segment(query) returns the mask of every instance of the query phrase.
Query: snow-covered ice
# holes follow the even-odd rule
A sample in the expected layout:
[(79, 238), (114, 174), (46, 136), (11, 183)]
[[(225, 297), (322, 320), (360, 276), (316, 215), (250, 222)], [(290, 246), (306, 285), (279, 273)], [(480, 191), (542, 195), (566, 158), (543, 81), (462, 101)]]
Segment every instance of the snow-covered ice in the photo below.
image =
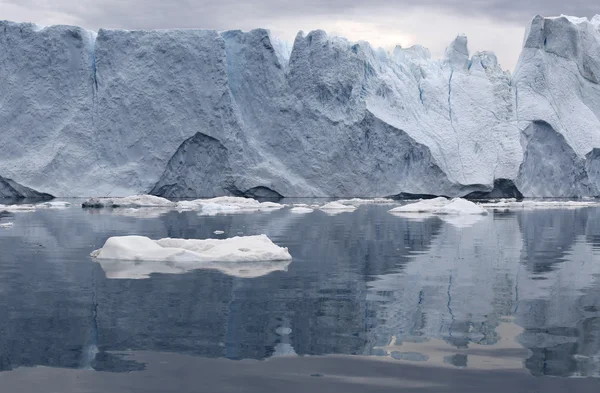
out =
[(393, 214), (420, 213), (443, 215), (488, 215), (487, 211), (479, 205), (462, 198), (456, 198), (451, 200), (441, 197), (425, 200), (414, 203), (401, 206), (390, 210), (389, 212)]
[(345, 205), (355, 206), (356, 207), (367, 204), (392, 204), (396, 202), (392, 199), (386, 198), (377, 198), (369, 199), (355, 198), (350, 199), (340, 199), (335, 202)]
[(467, 200), (460, 198), (455, 198), (449, 203), (441, 207), (434, 212), (435, 214), (446, 215), (487, 215), (488, 211), (477, 204)]
[(328, 211), (352, 211), (356, 210), (356, 207), (351, 205), (346, 205), (336, 201), (332, 201), (322, 206), (320, 206), (320, 209)]
[(49, 202), (45, 202), (37, 204), (36, 203), (36, 208), (39, 209), (61, 209), (71, 207), (71, 203), (70, 202), (62, 201), (47, 201)]
[(0, 228), (8, 229), (12, 228), (14, 224), (12, 223), (14, 222), (7, 222), (3, 223), (0, 223)]
[(90, 198), (82, 204), (83, 207), (92, 208), (129, 208), (152, 207), (176, 207), (176, 204), (164, 198), (151, 195), (134, 195), (120, 198)]
[(225, 233), (224, 231), (220, 230), (215, 230), (213, 233), (217, 235), (220, 235)]
[(169, 261), (183, 263), (206, 262), (237, 262), (244, 261), (248, 262), (267, 261), (290, 260), (291, 256), (286, 248), (278, 247), (265, 235), (234, 237), (226, 239), (177, 239), (169, 238), (154, 240), (141, 236), (118, 236), (109, 238), (101, 249), (93, 251), (91, 255), (98, 259), (109, 259), (139, 261)]
[[(186, 30), (134, 31), (102, 29), (96, 33), (74, 26), (52, 26), (41, 29), (31, 23), (0, 22), (4, 39), (0, 43), (0, 95), (4, 100), (0, 108), (0, 195), (19, 197), (36, 194), (34, 190), (56, 196), (125, 195), (148, 193), (171, 198), (193, 198), (232, 195), (258, 197), (382, 197), (408, 194), (465, 197), (472, 193), (510, 196), (517, 190), (526, 197), (547, 198), (593, 196), (600, 195), (600, 18), (534, 17), (526, 30), (521, 55), (513, 74), (503, 70), (492, 51), (469, 53), (467, 37), (460, 35), (451, 41), (442, 59), (432, 59), (423, 46), (378, 50), (364, 41), (353, 42), (318, 31), (298, 34), (291, 50), (263, 29), (243, 31)], [(158, 201), (115, 201), (125, 207), (158, 206)]]
[(305, 214), (310, 213), (314, 211), (312, 208), (306, 207), (298, 206), (290, 209), (291, 212), (295, 214)]
[(36, 205), (26, 204), (4, 205), (0, 204), (0, 212), (4, 211), (9, 212), (31, 212), (36, 210)]
[(224, 213), (237, 213), (257, 211), (270, 211), (279, 209), (284, 207), (284, 205), (272, 202), (260, 202), (252, 198), (234, 197), (215, 197), (217, 198), (205, 199), (200, 199), (188, 201), (181, 201), (177, 203), (177, 209), (182, 210), (197, 210), (206, 215), (212, 215)]
[(436, 211), (451, 202), (447, 198), (441, 197), (435, 198), (422, 200), (418, 202), (408, 204), (394, 208), (389, 211), (391, 213), (431, 213)]
[(151, 274), (159, 273), (164, 274), (182, 274), (193, 270), (202, 269), (206, 269), (217, 270), (227, 275), (244, 278), (253, 278), (263, 276), (276, 271), (287, 271), (290, 260), (279, 261), (237, 262), (215, 262), (205, 261), (193, 263), (174, 261), (145, 261), (141, 262), (137, 261), (119, 260), (98, 260), (108, 279), (142, 279), (149, 278)]
[(543, 201), (527, 200), (523, 201), (509, 200), (496, 201), (484, 202), (480, 204), (481, 206), (489, 209), (502, 210), (531, 209), (553, 209), (557, 208), (562, 209), (569, 209), (591, 207), (596, 206), (600, 206), (600, 201), (571, 201), (549, 200)]

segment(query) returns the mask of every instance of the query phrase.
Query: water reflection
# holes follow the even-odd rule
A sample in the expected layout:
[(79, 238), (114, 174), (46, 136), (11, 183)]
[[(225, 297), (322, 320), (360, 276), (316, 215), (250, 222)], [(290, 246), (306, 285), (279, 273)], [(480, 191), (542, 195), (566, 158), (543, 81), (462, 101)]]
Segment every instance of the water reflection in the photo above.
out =
[[(116, 215), (71, 209), (10, 215), (14, 228), (0, 232), (0, 370), (37, 365), (117, 371), (137, 370), (144, 367), (115, 353), (135, 350), (167, 351), (209, 357), (265, 359), (274, 356), (357, 354), (389, 357), (400, 362), (415, 362), (446, 367), (499, 369), (526, 367), (532, 374), (564, 376), (582, 375), (599, 376), (600, 360), (600, 208), (498, 212), (471, 222), (433, 217), (406, 217), (387, 214), (388, 206), (362, 206), (354, 212), (331, 216), (319, 210), (307, 215), (293, 214), (287, 209), (266, 213), (202, 217), (192, 212), (163, 212), (159, 215)], [(288, 247), (294, 259), (287, 267), (276, 266), (250, 279), (212, 265), (209, 270), (179, 271), (174, 267), (107, 266), (93, 262), (88, 253), (102, 245), (108, 236), (134, 234), (155, 238), (168, 237), (201, 238), (215, 237), (214, 230), (224, 230), (228, 235), (265, 233), (281, 246)]]

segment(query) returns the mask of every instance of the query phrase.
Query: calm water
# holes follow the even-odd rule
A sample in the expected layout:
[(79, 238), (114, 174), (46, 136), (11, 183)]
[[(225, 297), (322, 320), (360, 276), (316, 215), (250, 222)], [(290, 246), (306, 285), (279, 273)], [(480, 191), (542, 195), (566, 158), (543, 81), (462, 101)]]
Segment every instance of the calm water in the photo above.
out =
[[(472, 220), (400, 217), (387, 213), (391, 206), (362, 206), (356, 212), (331, 215), (318, 211), (301, 216), (286, 209), (270, 212), (206, 217), (193, 212), (106, 210), (84, 210), (77, 207), (61, 210), (40, 210), (30, 213), (0, 213), (0, 222), (14, 221), (13, 229), (0, 229), (0, 371), (36, 366), (116, 372), (145, 370), (147, 364), (126, 354), (142, 351), (191, 355), (196, 358), (264, 359), (286, 355), (358, 355), (386, 358), (399, 364), (435, 366), (450, 369), (508, 370), (521, 369), (534, 376), (600, 376), (600, 208), (499, 212)], [(215, 230), (225, 230), (225, 236), (267, 234), (275, 243), (288, 248), (294, 260), (289, 264), (251, 265), (233, 268), (217, 265), (193, 271), (177, 271), (166, 265), (151, 268), (164, 273), (140, 274), (131, 263), (101, 265), (88, 256), (111, 235), (137, 234), (152, 237), (209, 238)]]

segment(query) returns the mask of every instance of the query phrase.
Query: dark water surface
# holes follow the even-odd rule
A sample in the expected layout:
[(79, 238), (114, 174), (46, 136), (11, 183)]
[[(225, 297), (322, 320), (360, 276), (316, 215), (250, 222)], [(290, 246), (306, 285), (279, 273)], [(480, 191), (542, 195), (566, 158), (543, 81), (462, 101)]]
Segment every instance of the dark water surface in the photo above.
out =
[[(0, 223), (14, 221), (14, 227), (0, 231), (0, 393), (19, 386), (28, 391), (65, 379), (72, 371), (88, 376), (86, 387), (60, 385), (63, 391), (103, 391), (98, 381), (130, 380), (167, 371), (175, 364), (188, 364), (175, 370), (185, 376), (222, 366), (249, 376), (247, 367), (264, 367), (263, 376), (285, 363), (306, 372), (305, 378), (327, 381), (327, 358), (339, 368), (348, 363), (346, 381), (350, 385), (376, 379), (398, 387), (401, 382), (365, 375), (359, 382), (347, 378), (369, 372), (369, 365), (397, 370), (436, 370), (435, 374), (457, 381), (474, 374), (481, 380), (515, 373), (529, 381), (546, 381), (542, 376), (589, 378), (551, 380), (600, 388), (600, 262), (600, 208), (504, 211), (477, 218), (399, 217), (387, 213), (391, 206), (369, 205), (350, 213), (329, 215), (321, 211), (300, 215), (288, 210), (219, 216), (201, 216), (196, 213), (154, 210), (84, 210), (77, 207), (61, 210), (42, 210), (26, 213), (0, 213)], [(133, 263), (101, 265), (88, 256), (110, 236), (132, 234), (152, 237), (201, 238), (216, 237), (214, 230), (225, 230), (224, 236), (266, 234), (278, 245), (288, 247), (293, 259), (290, 264), (250, 265), (235, 269), (217, 265), (192, 271), (177, 271), (165, 264), (149, 268), (160, 273), (142, 274)], [(350, 357), (296, 358), (296, 355), (361, 355)], [(222, 388), (215, 387), (190, 391), (248, 391)], [(109, 391), (135, 391), (117, 383)], [(423, 391), (423, 386), (407, 384), (408, 388)], [(57, 369), (27, 368), (46, 365)], [(301, 362), (315, 362), (313, 369)]]

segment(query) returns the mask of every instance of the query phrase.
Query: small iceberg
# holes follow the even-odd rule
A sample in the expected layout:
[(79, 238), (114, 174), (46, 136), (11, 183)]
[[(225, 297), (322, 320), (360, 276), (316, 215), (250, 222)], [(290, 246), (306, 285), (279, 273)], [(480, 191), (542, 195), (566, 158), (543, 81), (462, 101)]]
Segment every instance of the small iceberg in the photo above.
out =
[(346, 211), (352, 211), (356, 210), (356, 206), (346, 205), (341, 203), (337, 201), (332, 201), (320, 207), (321, 210), (325, 210)]
[(419, 213), (423, 213), (441, 215), (487, 215), (488, 211), (481, 206), (465, 199), (461, 198), (457, 198), (450, 200), (444, 197), (432, 198), (434, 199), (425, 200), (391, 209), (389, 212), (393, 214)]
[(405, 205), (397, 207), (388, 211), (391, 213), (433, 213), (450, 203), (449, 199), (442, 197), (437, 197), (437, 198), (422, 200), (418, 202)]
[(38, 209), (63, 209), (71, 207), (71, 203), (64, 201), (49, 201), (47, 202), (40, 203), (34, 206)]
[(514, 199), (507, 199), (505, 200), (498, 200), (489, 202), (481, 203), (483, 207), (496, 210), (505, 210), (528, 209), (573, 209), (597, 206), (600, 206), (600, 203), (596, 201), (518, 201)]
[(217, 198), (205, 199), (200, 199), (189, 201), (182, 201), (177, 203), (177, 210), (198, 210), (204, 215), (228, 214), (235, 213), (240, 213), (258, 211), (270, 211), (280, 209), (284, 207), (284, 205), (272, 202), (260, 202), (254, 199), (239, 197), (215, 197)]
[(150, 261), (104, 260), (97, 260), (108, 279), (145, 279), (156, 273), (165, 274), (182, 274), (196, 270), (216, 270), (226, 275), (243, 278), (254, 278), (264, 276), (277, 271), (287, 271), (291, 260), (279, 261), (239, 262), (201, 262), (195, 263), (160, 261)]
[(314, 210), (312, 208), (306, 207), (298, 206), (290, 209), (291, 212), (295, 214), (303, 214), (312, 213)]
[(91, 256), (100, 260), (156, 261), (185, 263), (206, 262), (247, 262), (270, 261), (283, 261), (292, 259), (287, 249), (276, 245), (265, 235), (257, 235), (253, 236), (242, 236), (225, 239), (181, 239), (167, 238), (156, 240), (141, 236), (123, 236), (111, 237), (107, 240), (102, 248), (92, 252)]
[(8, 229), (12, 228), (14, 224), (11, 222), (7, 222), (5, 223), (0, 223), (0, 228)]
[(354, 198), (350, 199), (342, 199), (335, 202), (345, 205), (355, 206), (356, 207), (367, 204), (392, 204), (397, 203), (393, 200), (388, 198), (377, 198), (369, 199)]
[(23, 204), (21, 205), (4, 205), (0, 204), (0, 212), (32, 212), (36, 210), (36, 206), (34, 205)]
[(213, 233), (217, 235), (220, 235), (225, 233), (224, 231), (220, 230), (215, 230)]
[(467, 200), (460, 198), (455, 198), (449, 203), (438, 209), (434, 212), (435, 214), (450, 215), (487, 215), (488, 211), (479, 205)]
[(88, 208), (128, 208), (151, 207), (175, 207), (176, 203), (170, 201), (164, 198), (150, 195), (135, 195), (119, 198), (91, 198), (83, 203), (81, 207)]

